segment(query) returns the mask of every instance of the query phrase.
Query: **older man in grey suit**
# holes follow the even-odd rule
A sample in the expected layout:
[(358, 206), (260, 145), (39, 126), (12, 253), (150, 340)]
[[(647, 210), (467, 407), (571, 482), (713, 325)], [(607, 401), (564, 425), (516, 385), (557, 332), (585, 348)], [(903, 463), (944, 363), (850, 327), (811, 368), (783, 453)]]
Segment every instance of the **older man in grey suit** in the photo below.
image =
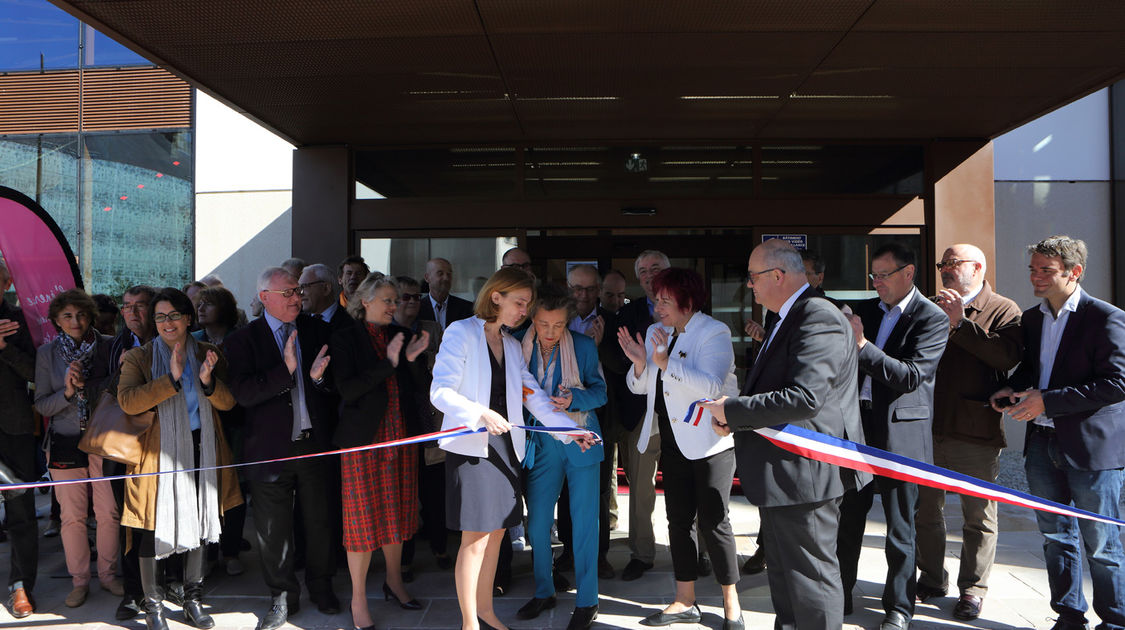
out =
[(847, 489), (868, 483), (869, 476), (811, 460), (778, 448), (753, 431), (759, 428), (788, 423), (828, 435), (863, 442), (857, 394), (857, 351), (851, 327), (841, 311), (810, 288), (800, 254), (788, 244), (775, 238), (756, 247), (749, 258), (748, 281), (757, 302), (780, 317), (766, 333), (764, 344), (751, 368), (741, 396), (703, 404), (712, 412), (714, 430), (721, 435), (734, 431), (739, 474), (746, 497), (759, 508), (764, 527), (787, 535), (766, 537), (765, 550), (771, 595), (778, 629), (840, 629), (843, 600), (836, 546), (840, 498)]

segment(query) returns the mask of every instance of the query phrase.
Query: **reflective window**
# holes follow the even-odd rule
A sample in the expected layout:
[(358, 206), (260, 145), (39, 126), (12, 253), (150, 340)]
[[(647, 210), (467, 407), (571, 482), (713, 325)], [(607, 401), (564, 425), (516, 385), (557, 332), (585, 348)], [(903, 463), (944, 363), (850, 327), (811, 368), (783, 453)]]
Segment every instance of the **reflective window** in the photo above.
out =
[(79, 36), (79, 21), (62, 10), (43, 0), (0, 0), (0, 71), (38, 70), (43, 69), (76, 68), (78, 64)]
[(451, 261), (453, 272), (452, 294), (472, 301), (489, 276), (499, 268), (502, 254), (510, 248), (516, 246), (517, 239), (515, 235), (498, 237), (405, 238), (365, 238), (361, 240), (360, 253), (372, 271), (380, 271), (395, 276), (405, 275), (422, 282), (427, 260), (438, 257)]
[(791, 146), (763, 146), (762, 151), (762, 191), (766, 194), (888, 194), (919, 195), (923, 193), (923, 180), (924, 152), (922, 146), (904, 146), (795, 145)]
[(155, 65), (126, 47), (88, 25), (83, 25), (84, 40), (83, 47), (83, 66), (122, 66)]
[(0, 136), (0, 183), (16, 190), (35, 200), (51, 215), (76, 252), (78, 192), (79, 141), (77, 135), (37, 135), (33, 136)]

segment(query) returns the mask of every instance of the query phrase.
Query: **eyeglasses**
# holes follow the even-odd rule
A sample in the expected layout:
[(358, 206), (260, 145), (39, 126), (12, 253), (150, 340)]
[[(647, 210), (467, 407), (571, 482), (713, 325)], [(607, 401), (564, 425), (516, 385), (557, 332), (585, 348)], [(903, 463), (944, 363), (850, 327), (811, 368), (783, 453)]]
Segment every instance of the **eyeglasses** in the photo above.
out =
[(778, 271), (782, 273), (786, 273), (783, 269), (777, 268), (769, 268), (761, 271), (756, 272), (748, 271), (747, 276), (747, 284), (751, 286), (755, 284), (757, 277), (765, 273), (772, 271)]
[(872, 281), (886, 281), (889, 277), (902, 270), (908, 265), (903, 265), (890, 272), (882, 273), (869, 273), (868, 276)]
[(405, 302), (420, 302), (423, 296), (423, 293), (402, 293), (400, 297), (400, 301)]
[(175, 321), (181, 320), (186, 315), (175, 311), (167, 313), (158, 313), (153, 316), (153, 321), (156, 323), (163, 323), (168, 320)]
[(598, 285), (589, 286), (569, 285), (570, 290), (575, 293), (592, 294), (596, 294), (598, 290)]
[(526, 263), (513, 263), (503, 264), (501, 268), (518, 268), (528, 272), (533, 265), (529, 262)]
[(951, 269), (963, 263), (970, 262), (977, 262), (972, 260), (962, 259), (951, 259), (947, 261), (943, 261), (936, 263), (936, 268), (940, 271), (947, 268)]
[(123, 304), (121, 306), (121, 311), (144, 312), (148, 307), (148, 302), (138, 302), (131, 304), (127, 305)]
[(295, 295), (300, 296), (304, 293), (303, 289), (299, 287), (296, 287), (283, 290), (273, 290), (267, 289), (263, 290), (263, 292), (280, 294), (283, 298), (288, 299)]
[(315, 281), (307, 283), (301, 284), (298, 287), (302, 293), (306, 292), (309, 288), (319, 284), (326, 284), (326, 281)]

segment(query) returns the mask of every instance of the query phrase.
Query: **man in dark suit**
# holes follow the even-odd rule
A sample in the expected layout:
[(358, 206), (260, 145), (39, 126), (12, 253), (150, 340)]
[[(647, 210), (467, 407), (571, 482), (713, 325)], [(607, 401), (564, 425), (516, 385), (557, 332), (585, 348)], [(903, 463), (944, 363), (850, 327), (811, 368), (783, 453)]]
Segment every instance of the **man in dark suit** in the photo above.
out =
[(738, 471), (746, 497), (759, 508), (764, 527), (784, 535), (767, 536), (764, 542), (771, 596), (776, 616), (776, 629), (838, 629), (842, 625), (840, 574), (835, 548), (841, 495), (849, 488), (867, 483), (869, 476), (805, 458), (776, 447), (753, 430), (784, 423), (863, 443), (857, 400), (857, 351), (851, 328), (842, 313), (828, 301), (817, 298), (804, 277), (800, 255), (787, 243), (775, 238), (754, 248), (748, 263), (749, 284), (757, 302), (778, 315), (780, 320), (767, 332), (765, 345), (749, 372), (741, 396), (703, 404), (711, 412), (714, 429), (721, 436), (734, 431)]
[[(999, 411), (1003, 403), (1015, 403), (1005, 409), (1016, 420), (1028, 422), (1025, 446), (1025, 467), (1030, 491), (1037, 496), (1114, 518), (1119, 518), (1119, 498), (1125, 474), (1125, 322), (1125, 312), (1084, 292), (1079, 285), (1086, 264), (1087, 248), (1083, 241), (1065, 236), (1052, 236), (1030, 247), (1030, 278), (1036, 295), (1043, 303), (1022, 312), (1024, 349), (1022, 361), (1006, 386), (991, 396), (992, 406)], [(1081, 539), (1093, 584), (1093, 609), (1101, 620), (1098, 629), (1125, 628), (1125, 560), (1118, 526), (1036, 511), (1037, 523), (1045, 539), (1044, 552), (1053, 610), (1060, 615), (1051, 630), (1085, 630), (1087, 604), (1082, 592)]]
[[(0, 260), (0, 462), (4, 470), (3, 484), (36, 480), (36, 455), (35, 420), (28, 392), (28, 384), (35, 376), (36, 351), (28, 328), (21, 312), (3, 300), (3, 296), (12, 284), (9, 269)], [(10, 539), (10, 563), (8, 608), (14, 618), (25, 618), (35, 610), (31, 593), (36, 583), (38, 560), (38, 536), (33, 489), (20, 492), (5, 492), (3, 497), (6, 507), (5, 526)]]
[[(624, 358), (624, 351), (617, 349), (621, 359), (612, 366), (605, 366), (607, 383), (619, 405), (619, 421), (622, 432), (623, 446), (620, 450), (625, 460), (626, 475), (629, 483), (629, 532), (627, 536), (632, 557), (622, 572), (622, 580), (629, 581), (637, 579), (654, 566), (655, 556), (655, 541), (652, 519), (655, 506), (655, 477), (660, 455), (660, 434), (654, 430), (644, 452), (640, 452), (638, 443), (646, 410), (646, 396), (631, 393), (626, 384), (625, 370), (632, 364)], [(670, 266), (667, 255), (655, 250), (646, 250), (637, 257), (634, 264), (635, 273), (645, 293), (644, 297), (633, 300), (618, 310), (617, 326), (628, 330), (630, 338), (644, 337), (653, 322), (654, 299), (652, 281), (659, 272)]]
[(326, 265), (318, 263), (304, 267), (299, 279), (299, 286), (301, 290), (301, 303), (303, 312), (327, 323), (333, 332), (340, 328), (353, 326), (355, 321), (338, 301), (336, 288), (331, 269)]
[[(985, 277), (986, 263), (983, 251), (971, 244), (955, 244), (946, 249), (938, 265), (943, 287), (935, 300), (950, 319), (950, 338), (937, 370), (933, 427), (933, 458), (936, 465), (991, 482), (996, 482), (1001, 449), (1006, 446), (1002, 417), (984, 402), (1007, 378), (1007, 373), (1019, 363), (1022, 347), (1019, 307), (1013, 301), (993, 292)], [(963, 621), (979, 617), (996, 549), (998, 531), (997, 502), (961, 494), (962, 542), (957, 582), (959, 597), (952, 616)], [(949, 579), (945, 564), (947, 530), (945, 520), (945, 490), (920, 486), (916, 519), (918, 580), (916, 602), (946, 595)]]
[[(301, 313), (300, 291), (297, 280), (284, 268), (276, 267), (265, 270), (258, 280), (258, 296), (265, 309), (263, 316), (229, 336), (224, 346), (230, 366), (230, 390), (246, 411), (244, 451), (245, 461), (259, 461), (289, 456), (312, 454), (329, 450), (336, 423), (335, 405), (325, 383), (329, 329), (325, 322)], [(292, 530), (294, 498), (298, 495), (306, 543), (306, 584), (311, 599), (323, 614), (339, 613), (339, 603), (330, 585), (336, 567), (334, 539), (330, 518), (332, 502), (328, 490), (334, 460), (323, 456), (283, 463), (258, 465), (246, 468), (253, 498), (255, 522), (264, 577), (274, 599), (271, 609), (258, 626), (263, 630), (280, 627), (298, 610), (300, 589), (295, 573)]]
[(427, 261), (424, 278), (429, 288), (429, 293), (423, 297), (418, 317), (420, 320), (436, 321), (443, 331), (452, 322), (473, 317), (473, 303), (469, 301), (450, 294), (452, 283), (453, 270), (450, 262), (443, 258), (434, 258)]
[[(879, 297), (860, 304), (855, 315), (849, 316), (859, 348), (860, 388), (860, 411), (868, 445), (926, 462), (932, 462), (933, 393), (937, 368), (948, 339), (949, 319), (942, 310), (914, 287), (916, 269), (914, 252), (894, 241), (877, 249), (872, 257), (869, 276)], [(888, 527), (885, 544), (888, 570), (882, 601), (886, 614), (880, 630), (906, 630), (913, 615), (916, 593), (915, 544), (916, 535), (914, 521), (918, 495), (917, 485), (881, 477), (871, 486), (847, 493), (842, 501), (838, 550), (845, 597), (845, 615), (852, 610), (851, 591), (855, 584), (867, 515), (878, 490)], [(874, 341), (869, 341), (864, 334), (874, 335)]]

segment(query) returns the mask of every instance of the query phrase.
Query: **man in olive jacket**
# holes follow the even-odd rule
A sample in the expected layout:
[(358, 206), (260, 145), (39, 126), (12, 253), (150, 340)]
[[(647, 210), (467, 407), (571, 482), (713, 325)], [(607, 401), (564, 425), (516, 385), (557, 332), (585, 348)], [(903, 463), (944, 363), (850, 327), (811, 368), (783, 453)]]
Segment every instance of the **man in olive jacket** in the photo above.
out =
[[(994, 293), (984, 277), (987, 265), (982, 251), (971, 244), (957, 244), (946, 249), (938, 266), (944, 288), (934, 299), (950, 320), (949, 342), (938, 366), (934, 390), (933, 457), (936, 465), (991, 482), (996, 482), (1000, 450), (1006, 446), (1001, 414), (988, 407), (987, 398), (1002, 385), (1009, 371), (1019, 363), (1022, 350), (1021, 309), (1014, 301)], [(962, 544), (957, 582), (959, 598), (952, 615), (961, 620), (977, 619), (987, 590), (987, 581), (995, 555), (998, 527), (996, 502), (962, 494), (960, 500), (963, 519)], [(917, 601), (946, 595), (949, 574), (944, 570), (946, 531), (944, 513), (945, 491), (920, 486), (916, 521), (916, 560), (920, 573), (917, 589)]]

